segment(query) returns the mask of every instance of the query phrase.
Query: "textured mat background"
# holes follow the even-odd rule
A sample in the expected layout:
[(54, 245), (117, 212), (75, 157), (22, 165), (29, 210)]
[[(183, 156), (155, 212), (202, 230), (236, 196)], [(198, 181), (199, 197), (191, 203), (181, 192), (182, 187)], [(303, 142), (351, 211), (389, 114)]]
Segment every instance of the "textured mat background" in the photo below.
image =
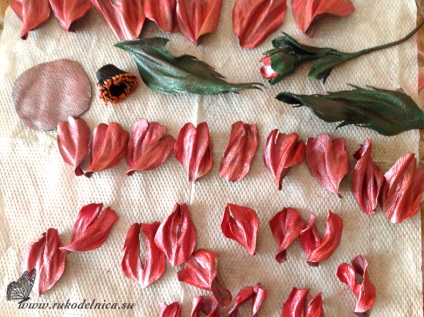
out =
[[(198, 233), (197, 248), (207, 248), (219, 253), (221, 277), (234, 295), (243, 287), (260, 281), (270, 294), (261, 311), (262, 316), (279, 316), (282, 304), (293, 286), (311, 288), (311, 296), (323, 291), (325, 313), (329, 316), (351, 316), (355, 297), (335, 276), (336, 267), (360, 253), (366, 255), (370, 263), (370, 276), (378, 291), (373, 316), (422, 316), (421, 227), (419, 214), (401, 225), (391, 225), (380, 212), (372, 218), (360, 212), (350, 192), (350, 176), (343, 180), (341, 187), (342, 200), (327, 192), (311, 177), (305, 164), (292, 170), (287, 177), (282, 191), (276, 191), (271, 175), (263, 164), (262, 151), (266, 137), (272, 129), (278, 128), (283, 132), (296, 131), (303, 139), (322, 133), (345, 138), (351, 156), (365, 137), (371, 137), (374, 142), (374, 160), (385, 170), (408, 151), (418, 153), (419, 133), (415, 131), (389, 138), (380, 136), (370, 131), (348, 126), (335, 132), (335, 125), (326, 124), (313, 117), (307, 109), (292, 109), (276, 101), (274, 95), (283, 90), (305, 93), (322, 93), (328, 90), (346, 89), (346, 83), (375, 86), (390, 89), (402, 87), (416, 99), (417, 75), (416, 42), (411, 41), (399, 47), (366, 57), (341, 67), (334, 72), (325, 85), (305, 77), (308, 70), (305, 66), (295, 75), (273, 87), (267, 86), (263, 92), (252, 91), (222, 96), (161, 96), (143, 86), (122, 105), (105, 107), (95, 98), (90, 109), (83, 117), (92, 129), (101, 122), (118, 121), (130, 132), (133, 123), (140, 117), (166, 125), (174, 137), (185, 122), (208, 122), (214, 147), (215, 168), (194, 185), (187, 183), (183, 169), (173, 157), (157, 170), (125, 177), (126, 165), (124, 161), (113, 169), (96, 174), (90, 179), (75, 177), (58, 153), (54, 132), (39, 133), (23, 127), (14, 111), (10, 95), (14, 80), (26, 69), (40, 63), (61, 58), (69, 58), (80, 62), (91, 78), (95, 90), (95, 71), (107, 62), (136, 73), (136, 67), (129, 55), (112, 46), (115, 42), (112, 32), (93, 10), (77, 26), (77, 33), (65, 33), (53, 18), (38, 30), (31, 32), (27, 41), (19, 40), (21, 21), (8, 9), (0, 46), (0, 149), (0, 223), (0, 288), (6, 292), (7, 284), (21, 276), (20, 263), (26, 247), (50, 227), (57, 228), (64, 243), (69, 242), (74, 218), (82, 205), (93, 202), (102, 202), (113, 207), (120, 217), (107, 243), (98, 250), (68, 256), (65, 274), (54, 288), (39, 299), (33, 298), (30, 302), (81, 302), (85, 299), (112, 302), (135, 302), (135, 309), (124, 313), (129, 316), (157, 316), (159, 302), (183, 301), (185, 316), (189, 313), (192, 296), (206, 293), (178, 282), (175, 268), (168, 266), (166, 276), (143, 291), (121, 274), (119, 265), (125, 232), (132, 223), (160, 221), (170, 213), (175, 202), (187, 202)], [(375, 3), (355, 0), (356, 12), (347, 19), (328, 19), (322, 23), (314, 39), (310, 40), (299, 32), (289, 8), (282, 30), (309, 44), (332, 46), (342, 50), (355, 50), (397, 39), (415, 26), (416, 8), (414, 1), (380, 1)], [(276, 212), (287, 206), (298, 208), (305, 221), (311, 212), (317, 213), (319, 231), (323, 232), (327, 210), (331, 209), (343, 218), (345, 226), (341, 245), (331, 259), (316, 268), (308, 267), (298, 240), (288, 249), (288, 261), (280, 265), (273, 258), (277, 248), (267, 222)], [(211, 64), (231, 81), (263, 81), (258, 74), (260, 53), (269, 48), (268, 42), (254, 50), (246, 51), (239, 48), (231, 28), (231, 12), (234, 1), (225, 1), (217, 32), (204, 38), (202, 45), (196, 47), (179, 34), (163, 34), (152, 24), (147, 24), (142, 36), (164, 35), (171, 40), (168, 47), (175, 55), (189, 53)], [(243, 182), (235, 184), (227, 183), (218, 177), (219, 161), (228, 140), (231, 124), (238, 120), (257, 124), (260, 131), (261, 142), (250, 173)], [(260, 220), (257, 255), (250, 258), (242, 247), (224, 237), (219, 227), (226, 202), (249, 206), (258, 212)], [(16, 303), (6, 301), (3, 296), (0, 307), (1, 315), (50, 315), (54, 316), (95, 315), (116, 315), (115, 311), (18, 311)]]

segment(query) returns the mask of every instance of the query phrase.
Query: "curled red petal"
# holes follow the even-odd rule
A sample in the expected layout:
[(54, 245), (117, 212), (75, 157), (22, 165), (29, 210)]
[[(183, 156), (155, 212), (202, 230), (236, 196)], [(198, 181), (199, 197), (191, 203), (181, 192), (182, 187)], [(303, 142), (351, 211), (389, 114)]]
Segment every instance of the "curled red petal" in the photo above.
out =
[(318, 295), (317, 295), (309, 302), (307, 310), (306, 315), (305, 317), (325, 317), (324, 312), (324, 310), (322, 304), (322, 297), (320, 292)]
[(242, 245), (248, 252), (251, 256), (255, 255), (257, 234), (259, 224), (259, 220), (257, 214), (253, 209), (246, 207), (233, 204), (227, 204), (224, 211), (224, 216), (221, 224), (221, 228), (225, 236), (226, 237), (235, 241)]
[(175, 302), (169, 305), (162, 303), (160, 305), (159, 317), (181, 317), (181, 313), (182, 307), (181, 303)]
[(354, 155), (354, 158), (358, 160), (352, 174), (352, 191), (355, 198), (362, 211), (369, 215), (373, 215), (377, 207), (384, 177), (382, 171), (377, 165), (373, 163), (371, 159), (372, 143), (372, 139), (365, 139), (364, 142)]
[(61, 277), (64, 272), (66, 263), (65, 254), (58, 249), (63, 245), (58, 235), (58, 231), (50, 227), (46, 232), (42, 234), (39, 240), (31, 244), (26, 252), (26, 254), (22, 263), (22, 270), (27, 271), (36, 270), (36, 277), (34, 290), (39, 297), (54, 286)]
[(121, 124), (113, 122), (108, 125), (102, 123), (95, 128), (92, 136), (90, 160), (91, 161), (90, 166), (87, 168), (85, 176), (90, 177), (95, 172), (101, 171), (116, 166), (124, 155), (127, 147), (129, 136), (128, 132), (122, 129)]
[(22, 39), (26, 39), (29, 31), (37, 28), (41, 24), (49, 19), (50, 15), (50, 8), (48, 0), (9, 0), (9, 4), (13, 11), (18, 15), (19, 19), (23, 22), (23, 26), (20, 35)]
[(88, 154), (89, 146), (89, 139), (90, 129), (84, 120), (80, 118), (75, 119), (72, 117), (68, 117), (68, 122), (64, 121), (60, 121), (57, 126), (57, 139), (59, 151), (64, 161), (74, 168), (75, 175), (79, 176), (84, 174), (80, 166), (84, 158)]
[[(121, 262), (121, 270), (125, 276), (135, 281), (143, 288), (144, 288), (156, 281), (164, 274), (166, 267), (166, 256), (158, 249), (154, 243), (154, 237), (161, 223), (157, 222), (150, 224), (141, 224), (135, 223), (131, 225), (127, 232), (123, 249), (123, 256)], [(140, 229), (144, 233), (146, 249), (145, 254), (145, 264), (143, 267), (140, 257)]]
[(311, 215), (310, 222), (307, 228), (300, 233), (300, 239), (301, 245), (307, 257), (307, 262), (312, 266), (318, 266), (319, 263), (328, 259), (334, 252), (340, 244), (343, 228), (343, 221), (339, 216), (329, 210), (326, 221), (326, 227), (322, 241), (320, 241), (317, 229), (315, 223), (315, 215)]
[(288, 135), (279, 133), (277, 129), (271, 131), (271, 132), (266, 141), (264, 153), (264, 163), (274, 176), (278, 189), (281, 190), (284, 178), (292, 166), (297, 166), (303, 163), (305, 156), (305, 146), (302, 140), (298, 140), (298, 136), (295, 132)]
[(201, 36), (215, 31), (218, 23), (222, 5), (222, 0), (176, 0), (177, 4), (176, 8), (178, 25), (181, 33), (194, 43), (197, 44), (198, 40)]
[(206, 297), (200, 296), (194, 297), (192, 303), (192, 308), (191, 312), (190, 317), (200, 317), (200, 313), (202, 312), (209, 317), (219, 317), (218, 310), (218, 303), (214, 296), (212, 294), (211, 296), (204, 298)]
[(384, 175), (384, 179), (381, 194), (381, 202), (382, 208), (387, 217), (391, 222), (396, 224), (404, 221), (413, 216), (419, 210), (424, 189), (424, 168), (416, 169), (416, 159), (413, 153), (409, 153), (397, 160), (393, 166)]
[(156, 168), (163, 164), (174, 148), (175, 140), (172, 136), (166, 134), (167, 128), (155, 122), (149, 122), (144, 119), (140, 119), (134, 124), (132, 132), (129, 139), (126, 157), (127, 162), (129, 166), (129, 169), (127, 173), (128, 176), (133, 174), (137, 171), (148, 171)]
[(305, 317), (306, 309), (306, 299), (309, 289), (301, 289), (293, 288), (283, 305), (281, 317)]
[(161, 224), (157, 231), (154, 241), (156, 245), (166, 256), (172, 266), (177, 266), (181, 265), (187, 261), (193, 253), (196, 243), (196, 230), (190, 217), (188, 208), (186, 204), (181, 205), (177, 203), (172, 212)]
[(101, 212), (103, 204), (90, 204), (82, 207), (78, 214), (73, 226), (73, 230), (71, 239), (71, 243), (60, 248), (62, 251), (75, 252), (82, 252), (96, 249), (102, 246), (108, 238), (114, 225), (118, 218), (114, 210), (108, 207)]
[(90, 0), (49, 0), (52, 10), (57, 19), (58, 19), (59, 23), (65, 30), (70, 31), (71, 26), (73, 22), (83, 17), (88, 11), (91, 7), (91, 3)]
[(239, 291), (234, 301), (234, 305), (232, 309), (228, 313), (228, 317), (237, 317), (239, 307), (252, 298), (252, 317), (258, 316), (258, 312), (264, 301), (267, 295), (267, 293), (265, 289), (261, 287), (260, 282), (253, 287), (246, 287)]
[(342, 263), (338, 268), (337, 272), (337, 276), (341, 282), (347, 284), (351, 289), (354, 294), (357, 298), (354, 311), (356, 315), (360, 315), (365, 314), (370, 311), (374, 303), (376, 296), (376, 291), (374, 286), (371, 282), (368, 275), (368, 263), (366, 259), (363, 255), (357, 255), (352, 261), (352, 266), (346, 263)]
[(349, 15), (354, 12), (355, 9), (351, 1), (352, 0), (328, 0), (324, 1), (318, 0), (292, 0), (292, 3), (291, 3), (296, 22), (301, 31), (308, 35), (308, 36), (313, 37), (316, 27), (316, 21), (325, 16), (330, 15), (340, 17), (344, 17)]
[(285, 13), (287, 9), (286, 0), (236, 0), (232, 14), (232, 18), (234, 34), (238, 37), (239, 41), (241, 47), (248, 49), (256, 47), (266, 40), (265, 39), (279, 28), (283, 24)]
[(177, 159), (184, 167), (186, 169), (189, 181), (195, 181), (210, 171), (213, 166), (212, 145), (208, 126), (206, 122), (202, 122), (196, 127), (190, 123), (185, 124), (179, 133), (174, 148), (174, 155)]
[(317, 135), (317, 138), (309, 138), (306, 143), (306, 161), (312, 176), (319, 182), (321, 183), (324, 188), (340, 197), (339, 190), (340, 181), (349, 173), (349, 158), (344, 139), (339, 138), (332, 140), (328, 134)]
[(220, 166), (219, 176), (224, 179), (233, 182), (242, 180), (248, 173), (250, 169), (250, 165), (259, 143), (259, 133), (256, 125), (246, 124), (240, 121), (238, 121), (232, 125), (232, 127), (229, 141), (222, 158)]
[(278, 263), (282, 263), (286, 261), (286, 250), (291, 243), (299, 236), (301, 232), (304, 228), (306, 224), (304, 220), (300, 216), (297, 210), (293, 208), (285, 208), (277, 213), (269, 222), (272, 233), (276, 241), (279, 246), (279, 248), (275, 257)]
[(134, 0), (130, 1), (124, 0), (91, 0), (92, 4), (100, 15), (108, 24), (117, 38), (120, 40), (130, 40), (138, 38), (141, 32), (145, 19), (145, 13), (144, 15), (142, 0)]
[(178, 27), (176, 14), (176, 10), (177, 4), (176, 0), (143, 0), (143, 6), (144, 12), (146, 16), (149, 20), (155, 21), (161, 30), (167, 32), (178, 32)]

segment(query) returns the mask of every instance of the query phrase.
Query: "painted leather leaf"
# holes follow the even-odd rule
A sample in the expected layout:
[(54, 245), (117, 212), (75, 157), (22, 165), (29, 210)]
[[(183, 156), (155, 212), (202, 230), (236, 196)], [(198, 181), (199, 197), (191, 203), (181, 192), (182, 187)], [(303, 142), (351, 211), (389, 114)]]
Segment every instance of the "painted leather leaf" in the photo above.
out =
[(9, 4), (12, 9), (23, 23), (23, 25), (20, 36), (22, 39), (26, 39), (28, 35), (28, 32), (35, 29), (41, 24), (48, 20), (50, 16), (50, 8), (48, 0), (9, 0)]
[(218, 302), (213, 295), (206, 297), (200, 296), (194, 297), (192, 303), (192, 308), (191, 312), (190, 317), (200, 317), (202, 311), (206, 316), (207, 317), (219, 317), (218, 310), (219, 304)]
[(141, 39), (130, 41), (124, 41), (118, 42), (115, 46), (124, 50), (131, 54), (137, 64), (140, 75), (145, 84), (151, 89), (157, 92), (164, 94), (191, 93), (201, 95), (211, 95), (232, 92), (236, 92), (247, 89), (259, 89), (260, 84), (252, 83), (242, 83), (238, 84), (226, 82), (221, 74), (217, 73), (212, 67), (193, 56), (189, 55), (184, 55), (177, 57), (171, 54), (165, 47), (168, 39), (156, 37), (155, 38)]
[(140, 119), (133, 126), (132, 134), (130, 135), (127, 149), (126, 158), (129, 168), (127, 175), (129, 176), (135, 173), (135, 171), (148, 171), (156, 168), (163, 164), (174, 148), (175, 140), (172, 136), (166, 134), (167, 130), (166, 127), (161, 125), (156, 122), (149, 122), (144, 119)]
[(55, 16), (58, 20), (60, 25), (67, 31), (70, 31), (73, 22), (83, 17), (88, 11), (91, 7), (91, 3), (90, 0), (49, 0), (52, 10)]
[(168, 305), (164, 303), (161, 303), (160, 306), (159, 313), (159, 317), (181, 317), (181, 314), (182, 306), (179, 302), (175, 302), (173, 303)]
[(178, 27), (176, 14), (177, 2), (176, 0), (143, 0), (143, 7), (146, 18), (150, 20), (155, 21), (158, 26), (162, 31), (167, 32), (178, 32)]
[(259, 283), (252, 287), (246, 287), (240, 290), (234, 300), (234, 305), (232, 309), (228, 313), (228, 317), (237, 317), (239, 308), (245, 303), (252, 298), (252, 317), (258, 316), (258, 312), (266, 298), (267, 294), (266, 289), (262, 288), (260, 283)]
[(22, 265), (22, 270), (30, 272), (31, 270), (35, 269), (37, 274), (34, 286), (34, 290), (39, 297), (55, 285), (64, 273), (66, 261), (65, 257), (65, 253), (60, 251), (62, 244), (56, 229), (50, 228), (42, 234), (39, 240), (31, 244), (26, 252)]

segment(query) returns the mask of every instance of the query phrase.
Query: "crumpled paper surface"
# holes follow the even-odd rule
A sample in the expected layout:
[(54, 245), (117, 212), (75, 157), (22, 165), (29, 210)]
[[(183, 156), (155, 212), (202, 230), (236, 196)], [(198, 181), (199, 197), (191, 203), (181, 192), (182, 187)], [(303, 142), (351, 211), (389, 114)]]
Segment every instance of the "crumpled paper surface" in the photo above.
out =
[[(0, 44), (0, 224), (0, 288), (5, 293), (1, 298), (0, 315), (7, 316), (139, 316), (158, 316), (160, 302), (183, 301), (183, 315), (188, 317), (192, 298), (206, 292), (177, 281), (176, 268), (167, 266), (166, 275), (146, 289), (141, 289), (120, 273), (121, 250), (126, 232), (131, 223), (161, 221), (171, 212), (175, 202), (188, 203), (192, 218), (198, 231), (197, 248), (206, 248), (219, 253), (221, 278), (234, 296), (243, 287), (260, 282), (268, 292), (268, 297), (260, 312), (260, 316), (280, 316), (282, 305), (292, 287), (311, 288), (310, 297), (322, 292), (326, 316), (353, 316), (354, 294), (335, 277), (337, 266), (363, 253), (369, 261), (369, 273), (378, 293), (372, 316), (422, 316), (421, 231), (420, 215), (416, 215), (404, 223), (397, 225), (390, 224), (380, 210), (371, 218), (360, 211), (350, 191), (351, 175), (341, 182), (341, 199), (328, 192), (312, 178), (305, 163), (291, 170), (281, 191), (277, 191), (272, 175), (263, 164), (263, 147), (267, 136), (274, 127), (288, 133), (295, 131), (303, 139), (323, 133), (346, 138), (352, 169), (354, 165), (353, 154), (365, 137), (373, 139), (373, 159), (385, 171), (402, 155), (408, 152), (418, 153), (419, 131), (407, 132), (395, 137), (382, 137), (372, 131), (349, 126), (335, 131), (336, 124), (327, 124), (318, 119), (306, 108), (294, 109), (275, 100), (277, 93), (284, 90), (308, 94), (347, 89), (346, 83), (392, 89), (401, 87), (417, 101), (417, 49), (415, 39), (400, 46), (367, 56), (337, 68), (325, 84), (306, 77), (310, 65), (303, 67), (294, 75), (271, 88), (267, 83), (263, 91), (248, 91), (237, 94), (202, 97), (193, 95), (165, 96), (157, 94), (143, 85), (121, 105), (105, 107), (95, 93), (91, 108), (83, 117), (92, 129), (101, 122), (117, 121), (129, 132), (137, 119), (144, 118), (166, 125), (174, 138), (186, 122), (208, 122), (213, 143), (214, 169), (194, 184), (188, 182), (183, 167), (172, 157), (156, 170), (125, 177), (127, 165), (123, 159), (116, 168), (94, 174), (92, 178), (75, 177), (71, 167), (64, 163), (57, 149), (55, 132), (37, 132), (29, 129), (20, 122), (12, 104), (11, 93), (14, 81), (24, 70), (41, 63), (65, 57), (80, 62), (91, 79), (95, 91), (95, 71), (108, 62), (137, 75), (136, 65), (127, 53), (112, 46), (116, 41), (110, 29), (92, 9), (76, 26), (76, 33), (65, 33), (56, 20), (51, 19), (23, 41), (18, 38), (22, 23), (9, 8), (5, 18), (5, 27)], [(99, 302), (134, 303), (134, 310), (18, 310), (17, 302), (6, 302), (6, 286), (21, 276), (20, 264), (26, 248), (50, 227), (58, 228), (63, 243), (69, 243), (74, 218), (82, 206), (93, 202), (102, 202), (116, 210), (120, 217), (107, 242), (99, 249), (85, 253), (68, 255), (65, 273), (56, 286), (38, 299), (32, 293), (30, 303), (78, 303), (95, 300)], [(308, 39), (297, 29), (290, 7), (281, 29), (303, 42), (350, 51), (383, 43), (400, 38), (415, 26), (416, 6), (413, 0), (398, 1), (388, 0), (374, 1), (356, 0), (356, 10), (350, 17), (341, 19), (329, 18), (321, 23), (314, 38)], [(217, 32), (205, 37), (199, 46), (195, 46), (181, 35), (161, 33), (153, 23), (148, 23), (141, 34), (145, 37), (160, 35), (170, 39), (169, 50), (176, 55), (189, 53), (211, 64), (231, 81), (263, 81), (259, 74), (259, 60), (263, 51), (270, 49), (270, 41), (278, 31), (257, 49), (244, 50), (239, 47), (231, 26), (233, 0), (224, 2)], [(278, 264), (274, 258), (277, 247), (268, 224), (270, 218), (284, 207), (296, 207), (306, 221), (312, 212), (317, 214), (318, 230), (323, 233), (328, 208), (340, 215), (345, 225), (340, 246), (329, 260), (316, 267), (308, 267), (298, 239), (288, 249), (286, 263)], [(228, 140), (232, 123), (239, 120), (258, 125), (261, 141), (250, 172), (242, 182), (232, 183), (221, 180), (218, 175), (219, 163)], [(223, 236), (220, 226), (225, 206), (227, 202), (251, 207), (257, 211), (260, 222), (256, 256), (250, 258), (241, 246)], [(246, 307), (241, 313), (247, 315), (250, 308)]]

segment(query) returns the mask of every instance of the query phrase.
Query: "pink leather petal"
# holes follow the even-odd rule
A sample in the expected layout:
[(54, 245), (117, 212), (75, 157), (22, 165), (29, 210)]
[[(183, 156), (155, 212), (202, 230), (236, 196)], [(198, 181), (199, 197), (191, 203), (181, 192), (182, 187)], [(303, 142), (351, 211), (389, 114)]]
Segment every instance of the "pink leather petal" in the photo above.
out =
[(218, 310), (218, 303), (214, 296), (212, 294), (211, 296), (204, 298), (206, 297), (200, 296), (194, 297), (192, 303), (192, 308), (191, 312), (190, 317), (200, 317), (202, 311), (206, 316), (207, 317), (219, 317)]
[(261, 287), (260, 282), (253, 287), (246, 287), (240, 290), (235, 299), (233, 308), (228, 312), (228, 317), (237, 317), (239, 308), (245, 303), (252, 298), (252, 317), (258, 316), (258, 312), (263, 303), (266, 299), (267, 293), (265, 289)]
[(23, 26), (20, 35), (22, 39), (26, 39), (29, 31), (37, 28), (41, 24), (49, 19), (50, 15), (50, 8), (48, 0), (9, 0), (9, 4), (12, 9), (23, 23)]
[(143, 0), (143, 8), (147, 19), (155, 21), (161, 30), (167, 32), (178, 32), (178, 27), (176, 13), (176, 7), (177, 5), (176, 0)]
[(281, 317), (305, 317), (306, 309), (306, 305), (307, 295), (310, 289), (301, 289), (293, 288), (283, 305)]
[(54, 14), (58, 20), (60, 25), (67, 31), (70, 31), (71, 26), (73, 22), (83, 17), (88, 11), (91, 8), (91, 4), (90, 0), (49, 0), (52, 9)]
[(159, 317), (181, 317), (181, 313), (182, 307), (181, 303), (175, 302), (169, 305), (162, 303), (160, 304)]

